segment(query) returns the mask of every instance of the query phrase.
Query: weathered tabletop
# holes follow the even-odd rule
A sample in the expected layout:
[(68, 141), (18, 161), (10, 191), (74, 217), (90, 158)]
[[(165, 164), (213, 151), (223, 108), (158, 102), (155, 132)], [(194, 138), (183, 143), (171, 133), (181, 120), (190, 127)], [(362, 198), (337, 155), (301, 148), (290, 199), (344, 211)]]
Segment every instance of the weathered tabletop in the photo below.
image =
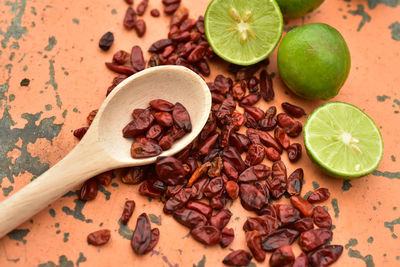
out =
[[(96, 1), (2, 0), (0, 6), (0, 172), (1, 200), (11, 195), (65, 156), (78, 142), (72, 135), (72, 130), (85, 125), (87, 113), (100, 106), (114, 75), (104, 67), (104, 62), (111, 59), (113, 52), (122, 49), (129, 51), (133, 44), (140, 44), (145, 50), (154, 41), (167, 35), (168, 18), (163, 15), (159, 18), (150, 18), (149, 9), (156, 7), (161, 8), (161, 0), (151, 0), (145, 18), (148, 28), (144, 38), (139, 39), (134, 32), (127, 32), (121, 24), (127, 6), (123, 0), (113, 1), (100, 0)], [(399, 73), (400, 53), (400, 0), (331, 0), (326, 2), (318, 10), (302, 19), (295, 20), (285, 25), (285, 31), (294, 26), (312, 22), (325, 22), (337, 28), (347, 41), (352, 57), (351, 73), (341, 92), (334, 100), (345, 101), (360, 107), (374, 119), (381, 130), (385, 144), (384, 160), (374, 174), (350, 182), (332, 179), (321, 174), (305, 155), (297, 166), (304, 167), (306, 183), (303, 188), (303, 193), (321, 186), (330, 188), (332, 198), (326, 203), (335, 225), (333, 244), (346, 245), (343, 255), (335, 266), (400, 266), (400, 205), (398, 196), (400, 191), (400, 134), (400, 77)], [(187, 236), (188, 230), (162, 212), (162, 203), (138, 195), (136, 186), (128, 186), (115, 179), (111, 186), (102, 189), (96, 200), (86, 203), (78, 200), (74, 190), (48, 207), (0, 241), (0, 266), (157, 266), (221, 266), (223, 258), (230, 250), (217, 247), (206, 248)], [(161, 238), (152, 255), (139, 257), (134, 254), (127, 239), (130, 230), (117, 224), (125, 199), (135, 199), (137, 206), (128, 227), (134, 228), (137, 216), (144, 211), (152, 215), (152, 222), (159, 225)], [(229, 248), (246, 248), (242, 226), (248, 214), (236, 200), (231, 208), (234, 216), (230, 224), (235, 230), (237, 237)], [(308, 114), (323, 102), (308, 102), (287, 93), (277, 74), (274, 79), (276, 98), (273, 104), (278, 105), (284, 100), (304, 106)], [(99, 248), (87, 245), (86, 234), (101, 228), (112, 229), (112, 238), (108, 244)], [(98, 47), (98, 40), (105, 31), (114, 31), (116, 40), (110, 51), (104, 54)], [(203, 14), (209, 0), (184, 0), (183, 4), (189, 8), (193, 18)], [(268, 71), (277, 73), (275, 53)], [(227, 66), (213, 66), (212, 77), (217, 74)], [(289, 172), (296, 166), (289, 164)]]

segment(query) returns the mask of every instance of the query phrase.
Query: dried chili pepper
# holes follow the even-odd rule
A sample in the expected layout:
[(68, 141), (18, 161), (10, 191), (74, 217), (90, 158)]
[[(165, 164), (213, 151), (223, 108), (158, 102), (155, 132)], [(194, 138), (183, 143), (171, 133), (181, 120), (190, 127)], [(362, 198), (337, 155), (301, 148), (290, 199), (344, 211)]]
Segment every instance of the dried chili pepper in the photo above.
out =
[(109, 240), (111, 236), (110, 230), (106, 229), (102, 229), (95, 232), (91, 233), (87, 236), (87, 243), (95, 246), (100, 246), (106, 244)]
[(99, 47), (104, 51), (108, 51), (111, 46), (112, 45), (114, 40), (114, 36), (113, 33), (109, 32), (106, 32), (101, 38), (99, 42)]
[(132, 250), (139, 255), (143, 255), (148, 252), (147, 249), (150, 245), (151, 241), (151, 235), (152, 237), (150, 223), (148, 217), (146, 213), (142, 213), (138, 218), (135, 230), (134, 229), (131, 241)]
[(247, 266), (250, 262), (252, 258), (252, 256), (247, 251), (243, 250), (238, 250), (234, 251), (229, 254), (224, 258), (223, 263), (230, 266)]
[(125, 225), (127, 224), (129, 220), (133, 213), (135, 206), (135, 202), (132, 200), (128, 200), (127, 202), (126, 200), (123, 211), (121, 218), (121, 223)]

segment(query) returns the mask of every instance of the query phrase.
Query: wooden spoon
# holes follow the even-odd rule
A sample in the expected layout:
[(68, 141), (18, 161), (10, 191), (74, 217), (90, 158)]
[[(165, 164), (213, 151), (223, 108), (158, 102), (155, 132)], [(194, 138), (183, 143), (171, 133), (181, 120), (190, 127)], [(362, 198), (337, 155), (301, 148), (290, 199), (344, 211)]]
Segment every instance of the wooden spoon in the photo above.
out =
[(149, 106), (149, 102), (154, 99), (164, 99), (173, 103), (180, 102), (189, 112), (192, 124), (192, 131), (174, 143), (172, 147), (158, 156), (172, 156), (189, 144), (200, 132), (208, 119), (211, 106), (211, 95), (207, 85), (202, 78), (187, 68), (179, 66), (160, 66), (147, 69), (131, 76), (119, 84), (110, 94), (103, 103), (85, 136), (67, 156), (39, 177), (19, 191), (0, 203), (0, 238), (31, 217), (68, 191), (94, 176), (108, 170), (131, 166), (139, 166), (154, 163), (157, 157), (141, 159), (135, 159), (130, 156), (131, 139), (122, 138), (122, 129), (131, 119), (131, 113), (134, 108), (144, 108)]

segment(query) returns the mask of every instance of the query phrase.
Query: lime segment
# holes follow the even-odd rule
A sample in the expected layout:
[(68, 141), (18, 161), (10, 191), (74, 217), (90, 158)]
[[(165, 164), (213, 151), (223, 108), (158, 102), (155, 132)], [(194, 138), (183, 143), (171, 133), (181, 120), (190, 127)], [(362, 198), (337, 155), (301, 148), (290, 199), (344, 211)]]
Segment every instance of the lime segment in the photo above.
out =
[(327, 173), (332, 176), (342, 178), (351, 178), (360, 177), (368, 174), (375, 170), (382, 159), (383, 151), (383, 141), (379, 130), (371, 118), (360, 109), (352, 105), (341, 102), (329, 102), (316, 109), (309, 117), (304, 128), (304, 136), (305, 146), (310, 157)]
[(254, 64), (268, 57), (272, 52), (281, 38), (283, 27), (283, 20), (281, 12), (275, 0), (213, 0), (208, 7), (205, 16), (205, 32), (208, 40), (214, 52), (219, 56), (229, 62), (241, 65), (249, 65)]

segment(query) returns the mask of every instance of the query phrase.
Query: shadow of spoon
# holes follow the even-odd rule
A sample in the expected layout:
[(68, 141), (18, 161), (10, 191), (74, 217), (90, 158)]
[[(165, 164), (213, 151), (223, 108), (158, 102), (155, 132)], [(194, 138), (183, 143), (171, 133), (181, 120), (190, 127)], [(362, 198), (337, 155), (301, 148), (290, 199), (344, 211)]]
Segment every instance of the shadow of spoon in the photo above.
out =
[(0, 203), (0, 238), (31, 217), (68, 191), (91, 177), (108, 170), (131, 166), (140, 166), (154, 163), (157, 157), (138, 159), (131, 158), (130, 150), (133, 141), (122, 137), (122, 130), (131, 119), (131, 114), (134, 108), (145, 108), (149, 106), (149, 102), (154, 99), (163, 99), (173, 103), (180, 102), (189, 112), (192, 124), (192, 131), (176, 141), (170, 149), (162, 152), (161, 156), (172, 156), (191, 143), (200, 132), (207, 121), (211, 107), (211, 95), (207, 85), (202, 78), (187, 68), (179, 66), (160, 66), (150, 68), (133, 75), (126, 79), (117, 86), (104, 101), (89, 129), (83, 138), (73, 150), (63, 159), (28, 185)]

